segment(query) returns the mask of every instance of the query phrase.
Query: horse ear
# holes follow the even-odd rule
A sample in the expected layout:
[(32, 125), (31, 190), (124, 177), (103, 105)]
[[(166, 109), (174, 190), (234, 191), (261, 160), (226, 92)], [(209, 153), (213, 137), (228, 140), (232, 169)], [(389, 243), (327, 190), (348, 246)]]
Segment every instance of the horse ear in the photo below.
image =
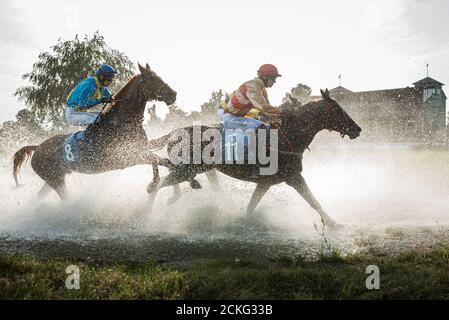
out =
[(144, 68), (139, 64), (141, 63), (138, 63), (138, 67), (140, 72), (143, 73), (146, 71), (145, 68)]
[(321, 88), (320, 91), (320, 92), (322, 96), (325, 100), (331, 100), (328, 89), (327, 88), (324, 92)]
[(288, 96), (292, 104), (294, 104), (296, 106), (302, 106), (302, 103), (295, 97), (294, 97), (289, 93), (288, 92)]
[(151, 71), (150, 67), (148, 63), (146, 63), (146, 67), (147, 71)]

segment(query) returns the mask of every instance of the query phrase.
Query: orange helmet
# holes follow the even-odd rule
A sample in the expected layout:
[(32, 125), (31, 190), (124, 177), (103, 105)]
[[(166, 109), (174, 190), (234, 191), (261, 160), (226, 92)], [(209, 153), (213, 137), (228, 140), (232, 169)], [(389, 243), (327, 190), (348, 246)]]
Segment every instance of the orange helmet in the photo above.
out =
[(261, 66), (257, 72), (258, 77), (263, 76), (275, 76), (279, 77), (281, 76), (275, 66), (271, 64), (265, 64)]

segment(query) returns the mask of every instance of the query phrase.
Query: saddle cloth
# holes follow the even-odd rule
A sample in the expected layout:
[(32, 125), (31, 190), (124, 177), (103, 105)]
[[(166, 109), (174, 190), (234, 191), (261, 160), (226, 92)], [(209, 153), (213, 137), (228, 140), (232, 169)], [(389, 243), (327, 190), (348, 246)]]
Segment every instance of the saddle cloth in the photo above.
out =
[(72, 133), (68, 135), (67, 136), (64, 141), (63, 148), (63, 157), (66, 163), (71, 164), (80, 160), (81, 155), (83, 143), (82, 143), (84, 139), (85, 133), (84, 131), (77, 131), (79, 132)]
[[(234, 162), (237, 161), (242, 161), (246, 162), (249, 158), (250, 147), (250, 143), (255, 145), (257, 142), (257, 137), (256, 139), (257, 132), (251, 128), (251, 130), (243, 130), (240, 128), (231, 128), (224, 126), (222, 123), (219, 128), (221, 133), (222, 141), (221, 140), (222, 156), (223, 162), (227, 163), (230, 161)], [(251, 134), (247, 131), (251, 131), (254, 133)]]

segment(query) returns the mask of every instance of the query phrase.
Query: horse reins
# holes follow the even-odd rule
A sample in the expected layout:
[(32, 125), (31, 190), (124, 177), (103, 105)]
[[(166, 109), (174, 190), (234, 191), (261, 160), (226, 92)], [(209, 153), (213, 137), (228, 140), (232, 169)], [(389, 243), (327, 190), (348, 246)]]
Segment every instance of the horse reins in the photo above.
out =
[(302, 155), (302, 153), (296, 152), (294, 150), (293, 145), (288, 138), (284, 131), (277, 125), (273, 125), (274, 128), (277, 129), (280, 134), (281, 138), (281, 140), (287, 144), (290, 150), (291, 151), (274, 149), (270, 147), (269, 149), (277, 152), (281, 154), (289, 155), (300, 156)]
[[(160, 97), (161, 95), (161, 93), (160, 92), (168, 85), (165, 83), (163, 83), (160, 88), (156, 91), (155, 95), (156, 99)], [(141, 89), (141, 87), (140, 85), (138, 89), (139, 93), (139, 98), (142, 98), (146, 103), (149, 99), (145, 98), (143, 93)], [(100, 112), (97, 117), (93, 123), (96, 123), (104, 110), (108, 103), (104, 103), (104, 104)], [(120, 102), (129, 101), (133, 99), (114, 99), (113, 102)], [(139, 80), (139, 84), (143, 82), (143, 78), (142, 76)]]
[[(286, 152), (293, 152), (294, 150), (293, 146), (292, 144), (283, 130), (277, 125), (273, 125), (273, 127), (279, 131), (281, 138), (288, 146), (290, 149), (291, 150)], [(280, 152), (284, 152), (282, 151), (280, 150)]]
[[(167, 86), (168, 86), (167, 84), (163, 82), (163, 83), (155, 93), (155, 97), (157, 100), (160, 96), (161, 98), (161, 93), (160, 93), (162, 90), (163, 89)], [(139, 83), (142, 84), (144, 80), (144, 78), (142, 74), (139, 80)], [(143, 97), (144, 102), (145, 101), (147, 101), (150, 100), (145, 97)], [(141, 86), (138, 87), (141, 88)]]
[[(275, 125), (273, 124), (272, 126), (279, 131), (282, 141), (287, 144), (290, 150), (278, 150), (279, 153), (291, 155), (300, 155), (300, 153), (296, 152), (294, 152), (294, 149), (292, 144), (285, 133), (280, 127), (281, 126)], [(337, 121), (339, 125), (343, 126), (341, 127), (346, 127), (345, 123), (346, 123), (348, 119), (345, 113), (343, 113), (343, 116), (338, 115)], [(324, 100), (326, 106), (327, 112), (330, 115), (331, 119), (333, 114), (332, 107), (331, 102), (330, 102), (325, 99)], [(345, 133), (340, 134), (344, 137)], [(273, 151), (274, 149), (269, 148)], [(310, 151), (308, 147), (306, 148)]]
[[(344, 128), (348, 128), (346, 124), (348, 120), (348, 118), (345, 112), (343, 112), (343, 116), (342, 116), (339, 114), (336, 115), (337, 124)], [(324, 99), (325, 103), (326, 103), (327, 111), (331, 118), (333, 118), (333, 114), (335, 117), (335, 115), (332, 109), (332, 104), (331, 102)], [(341, 136), (343, 137), (347, 134), (345, 133), (341, 133)]]

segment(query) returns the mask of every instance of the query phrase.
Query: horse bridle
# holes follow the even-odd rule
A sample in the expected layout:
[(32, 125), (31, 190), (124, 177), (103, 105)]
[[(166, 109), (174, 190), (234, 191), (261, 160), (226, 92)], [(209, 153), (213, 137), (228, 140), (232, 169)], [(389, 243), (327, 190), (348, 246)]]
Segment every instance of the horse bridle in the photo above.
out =
[[(343, 131), (350, 128), (348, 126), (347, 124), (349, 120), (345, 112), (344, 111), (342, 115), (338, 114), (336, 115), (334, 111), (332, 110), (333, 106), (333, 104), (332, 102), (327, 100), (328, 99), (324, 99), (324, 100), (326, 107), (327, 110), (326, 110), (328, 114), (331, 119), (335, 117), (336, 117), (337, 125), (338, 126), (340, 126), (345, 129)], [(339, 134), (343, 137), (342, 138), (347, 134), (344, 132)]]
[[(162, 97), (161, 92), (166, 86), (169, 86), (165, 83), (163, 83), (155, 93), (155, 99), (160, 99), (158, 98)], [(144, 101), (147, 101), (151, 99), (144, 96), (144, 94), (143, 90), (139, 90), (142, 92), (138, 95), (143, 98)], [(141, 85), (144, 81), (145, 80), (143, 74), (141, 74), (141, 76), (139, 80), (139, 82)], [(139, 86), (139, 89), (142, 89), (142, 86)]]
[[(272, 126), (279, 130), (279, 132), (281, 136), (281, 139), (287, 144), (290, 149), (291, 150), (279, 150), (279, 153), (281, 153), (293, 155), (298, 155), (299, 153), (294, 152), (293, 149), (293, 145), (285, 133), (281, 128), (280, 126), (274, 125)], [(338, 114), (337, 125), (338, 125), (346, 129), (348, 127), (347, 123), (349, 119), (348, 118), (344, 111), (342, 116)], [(324, 99), (326, 110), (326, 111), (331, 119), (335, 116), (335, 112), (332, 109), (333, 106), (331, 101)], [(343, 137), (347, 134), (344, 132), (340, 134)]]

